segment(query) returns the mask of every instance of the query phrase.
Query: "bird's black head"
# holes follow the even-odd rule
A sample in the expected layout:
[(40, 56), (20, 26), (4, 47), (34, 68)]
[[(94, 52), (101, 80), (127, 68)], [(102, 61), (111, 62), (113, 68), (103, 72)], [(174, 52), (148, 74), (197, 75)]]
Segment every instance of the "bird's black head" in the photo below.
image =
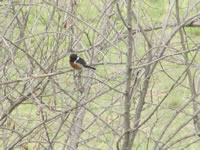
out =
[(77, 58), (78, 56), (75, 54), (71, 54), (70, 57), (70, 62), (74, 62)]

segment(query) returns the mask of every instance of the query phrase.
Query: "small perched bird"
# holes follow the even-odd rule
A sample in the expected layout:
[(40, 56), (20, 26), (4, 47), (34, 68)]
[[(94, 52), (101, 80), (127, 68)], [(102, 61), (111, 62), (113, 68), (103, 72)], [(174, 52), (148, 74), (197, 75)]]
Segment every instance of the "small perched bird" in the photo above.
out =
[(96, 70), (96, 68), (89, 66), (88, 66), (84, 60), (75, 54), (71, 54), (70, 57), (70, 61), (69, 62), (72, 67), (77, 70), (82, 70), (83, 67), (88, 68), (95, 70)]

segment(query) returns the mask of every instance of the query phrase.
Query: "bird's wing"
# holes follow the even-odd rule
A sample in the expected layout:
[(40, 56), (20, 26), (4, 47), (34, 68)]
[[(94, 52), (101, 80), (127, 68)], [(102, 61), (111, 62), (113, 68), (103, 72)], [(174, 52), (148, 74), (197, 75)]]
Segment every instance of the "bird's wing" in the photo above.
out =
[(84, 66), (86, 65), (86, 63), (83, 59), (79, 57), (79, 59), (75, 62), (78, 63)]

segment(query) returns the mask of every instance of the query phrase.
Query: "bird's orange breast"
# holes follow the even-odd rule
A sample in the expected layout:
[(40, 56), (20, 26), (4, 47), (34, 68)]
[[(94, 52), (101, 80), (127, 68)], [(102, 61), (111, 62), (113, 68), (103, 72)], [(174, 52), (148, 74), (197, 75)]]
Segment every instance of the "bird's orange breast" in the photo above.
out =
[(70, 64), (74, 69), (78, 70), (82, 70), (82, 67), (81, 67), (73, 62), (70, 62)]

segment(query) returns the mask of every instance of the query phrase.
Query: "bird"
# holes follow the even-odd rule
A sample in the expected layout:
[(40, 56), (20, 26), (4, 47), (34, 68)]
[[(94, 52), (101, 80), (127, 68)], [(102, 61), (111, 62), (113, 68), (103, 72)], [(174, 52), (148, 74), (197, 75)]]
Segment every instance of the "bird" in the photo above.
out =
[(97, 69), (88, 65), (87, 64), (84, 59), (83, 59), (75, 54), (71, 54), (70, 57), (69, 64), (70, 62), (71, 67), (77, 70), (82, 70), (83, 68), (87, 68), (95, 70)]

